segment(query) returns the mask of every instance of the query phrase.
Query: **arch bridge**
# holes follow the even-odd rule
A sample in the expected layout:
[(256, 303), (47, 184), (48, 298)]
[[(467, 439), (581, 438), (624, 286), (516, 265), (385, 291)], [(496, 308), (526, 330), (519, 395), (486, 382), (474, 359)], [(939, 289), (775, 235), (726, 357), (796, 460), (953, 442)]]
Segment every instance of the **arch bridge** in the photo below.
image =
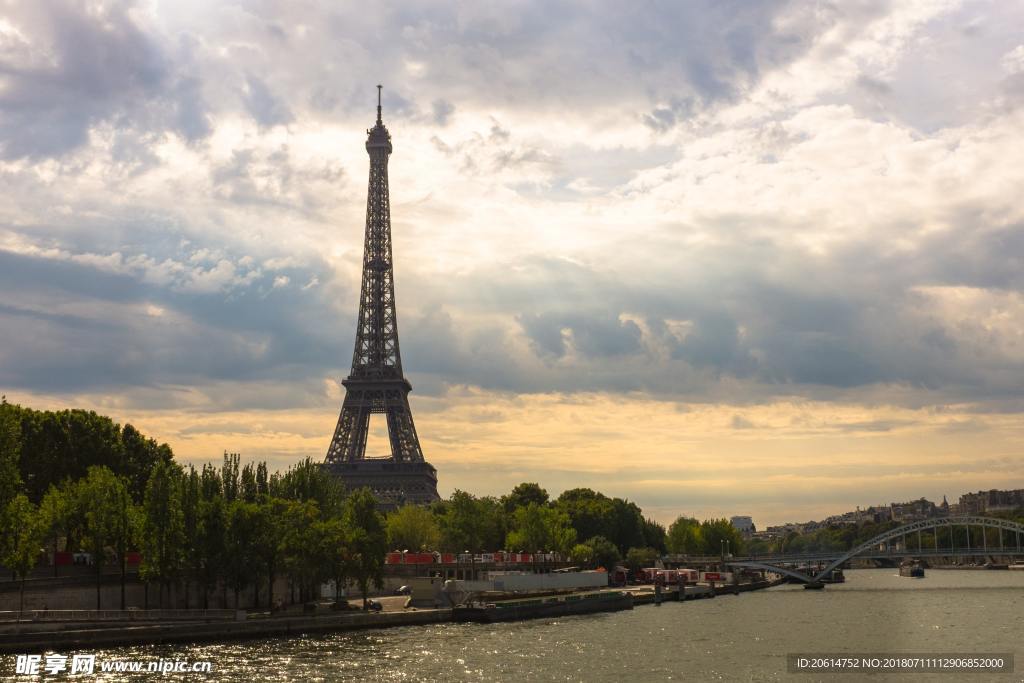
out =
[[(961, 516), (936, 518), (913, 522), (882, 533), (847, 551), (775, 556), (726, 562), (729, 566), (754, 568), (787, 575), (808, 583), (818, 583), (836, 568), (856, 557), (932, 556), (1006, 554), (1021, 555), (1024, 536), (1024, 526), (1010, 520), (977, 516)], [(813, 577), (780, 564), (813, 560), (829, 563)], [(966, 527), (967, 547), (956, 547), (954, 540), (954, 528)], [(971, 547), (970, 527), (982, 527), (982, 544)], [(923, 548), (920, 531), (935, 530), (932, 548)], [(986, 529), (990, 528), (998, 529), (999, 545), (989, 547)], [(917, 532), (917, 550), (908, 549), (905, 540), (908, 535)], [(946, 548), (940, 547), (940, 532), (948, 528), (950, 545)], [(902, 551), (888, 551), (890, 542), (903, 537)], [(1004, 542), (1007, 531), (1015, 541), (1007, 547)], [(879, 551), (884, 546), (886, 551)]]

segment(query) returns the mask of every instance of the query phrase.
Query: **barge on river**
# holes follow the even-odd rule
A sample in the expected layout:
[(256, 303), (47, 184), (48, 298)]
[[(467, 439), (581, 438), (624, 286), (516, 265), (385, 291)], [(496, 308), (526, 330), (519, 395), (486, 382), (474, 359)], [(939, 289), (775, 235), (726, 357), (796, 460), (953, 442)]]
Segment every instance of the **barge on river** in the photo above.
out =
[(903, 577), (920, 578), (924, 578), (925, 574), (924, 568), (920, 562), (914, 561), (912, 562), (905, 562), (900, 565), (899, 570), (899, 575)]
[(548, 617), (554, 617), (597, 612), (629, 610), (633, 608), (633, 599), (631, 594), (623, 591), (594, 591), (539, 597), (527, 597), (476, 603), (452, 608), (452, 620), (458, 622), (473, 622), (486, 623)]

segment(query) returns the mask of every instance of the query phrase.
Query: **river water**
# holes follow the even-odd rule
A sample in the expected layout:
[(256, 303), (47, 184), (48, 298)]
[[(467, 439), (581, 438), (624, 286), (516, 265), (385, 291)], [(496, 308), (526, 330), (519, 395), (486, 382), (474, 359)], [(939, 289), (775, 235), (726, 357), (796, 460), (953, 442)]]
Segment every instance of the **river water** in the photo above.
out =
[(786, 653), (1015, 653), (1017, 660), (1015, 674), (891, 674), (873, 675), (870, 680), (1024, 680), (1024, 571), (928, 570), (926, 579), (900, 578), (894, 569), (847, 570), (847, 583), (812, 592), (793, 585), (709, 600), (636, 607), (633, 611), (492, 625), (448, 624), (282, 639), (268, 639), (225, 644), (173, 645), (103, 650), (101, 658), (207, 660), (214, 662), (216, 681), (636, 681), (680, 681), (861, 680), (862, 675), (787, 674)]

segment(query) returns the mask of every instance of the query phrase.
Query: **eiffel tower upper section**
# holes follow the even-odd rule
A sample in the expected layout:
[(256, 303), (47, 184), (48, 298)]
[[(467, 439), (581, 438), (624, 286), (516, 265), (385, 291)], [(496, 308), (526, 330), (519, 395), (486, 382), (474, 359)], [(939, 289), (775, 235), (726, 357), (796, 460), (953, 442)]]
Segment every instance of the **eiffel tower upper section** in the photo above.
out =
[(367, 201), (365, 238), (359, 313), (350, 379), (403, 379), (395, 305), (388, 177), (388, 159), (392, 151), (391, 137), (381, 118), (381, 106), (378, 98), (376, 125), (367, 131), (366, 149), (370, 157), (369, 185)]

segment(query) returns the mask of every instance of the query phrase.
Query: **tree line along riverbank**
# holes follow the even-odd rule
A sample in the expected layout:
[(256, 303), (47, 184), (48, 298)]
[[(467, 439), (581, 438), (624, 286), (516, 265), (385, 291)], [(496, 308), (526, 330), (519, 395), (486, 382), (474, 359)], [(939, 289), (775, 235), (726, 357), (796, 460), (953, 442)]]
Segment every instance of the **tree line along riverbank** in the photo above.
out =
[[(2, 400), (0, 410), (0, 563), (16, 581), (39, 575), (41, 557), (55, 564), (59, 553), (75, 552), (87, 555), (95, 574), (97, 607), (127, 607), (124, 589), (130, 559), (139, 559), (138, 576), (154, 589), (153, 605), (166, 607), (173, 586), (175, 599), (189, 605), (196, 594), (204, 606), (237, 604), (239, 592), (250, 591), (254, 606), (309, 600), (325, 580), (355, 586), (364, 596), (382, 581), (384, 556), (388, 549), (488, 552), (503, 548), (555, 551), (584, 567), (613, 566), (623, 561), (639, 569), (666, 552), (716, 552), (725, 539), (737, 550), (743, 541), (727, 521), (681, 518), (668, 529), (645, 516), (637, 504), (585, 488), (571, 489), (553, 499), (537, 483), (522, 483), (503, 496), (476, 496), (460, 490), (429, 507), (405, 506), (386, 516), (379, 514), (369, 490), (347, 491), (317, 463), (304, 459), (283, 472), (269, 473), (265, 463), (241, 463), (240, 455), (225, 452), (220, 467), (207, 463), (198, 468), (176, 462), (171, 447), (147, 437), (130, 424), (122, 426), (107, 417), (85, 410), (39, 411)], [(122, 591), (114, 605), (103, 604), (103, 574), (112, 566), (121, 574)], [(290, 587), (283, 592), (273, 586), (283, 576)]]

